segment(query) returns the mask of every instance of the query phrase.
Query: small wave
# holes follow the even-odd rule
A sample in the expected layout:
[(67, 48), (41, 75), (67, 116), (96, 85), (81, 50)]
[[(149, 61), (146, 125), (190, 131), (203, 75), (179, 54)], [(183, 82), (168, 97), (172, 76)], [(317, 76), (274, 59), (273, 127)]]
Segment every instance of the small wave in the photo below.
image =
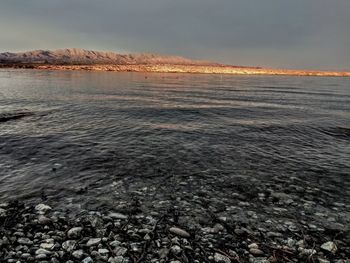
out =
[(350, 127), (341, 127), (337, 126), (339, 127), (334, 127), (329, 129), (323, 130), (324, 133), (331, 136), (341, 138), (350, 138)]
[(18, 111), (10, 112), (0, 113), (0, 123), (9, 121), (19, 119), (25, 117), (34, 115), (34, 112), (23, 110)]

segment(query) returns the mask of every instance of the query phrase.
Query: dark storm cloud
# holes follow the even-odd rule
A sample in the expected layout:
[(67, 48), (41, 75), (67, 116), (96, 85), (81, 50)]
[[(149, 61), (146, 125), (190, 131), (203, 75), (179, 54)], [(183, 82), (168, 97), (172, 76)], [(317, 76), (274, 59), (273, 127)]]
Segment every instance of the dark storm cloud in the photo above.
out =
[(350, 69), (350, 15), (350, 0), (344, 0), (237, 0), (104, 0), (0, 0), (0, 51), (12, 51), (44, 48), (51, 49), (69, 47), (77, 47), (91, 49), (119, 51), (145, 51), (184, 55), (189, 57), (215, 60), (227, 63), (272, 66)]

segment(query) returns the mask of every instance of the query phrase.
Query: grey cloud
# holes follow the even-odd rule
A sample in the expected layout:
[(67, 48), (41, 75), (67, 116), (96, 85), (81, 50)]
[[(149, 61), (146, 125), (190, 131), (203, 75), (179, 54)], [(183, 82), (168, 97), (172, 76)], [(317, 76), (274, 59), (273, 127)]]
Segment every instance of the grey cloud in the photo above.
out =
[(176, 0), (57, 0), (2, 0), (0, 6), (0, 51), (28, 50), (34, 48), (45, 48), (49, 49), (71, 47), (118, 51), (145, 51), (184, 55), (189, 57), (216, 60), (227, 63), (286, 67), (350, 69), (350, 19), (348, 13), (350, 9), (350, 0), (292, 0)]

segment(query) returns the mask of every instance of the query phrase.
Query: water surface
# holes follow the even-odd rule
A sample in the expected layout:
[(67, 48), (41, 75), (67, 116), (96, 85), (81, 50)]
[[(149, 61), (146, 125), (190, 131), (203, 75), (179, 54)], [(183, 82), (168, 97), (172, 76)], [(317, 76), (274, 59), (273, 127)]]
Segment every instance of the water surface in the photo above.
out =
[(108, 206), (123, 198), (143, 193), (152, 201), (167, 200), (170, 193), (180, 196), (183, 190), (195, 193), (205, 188), (209, 194), (230, 193), (231, 189), (223, 186), (229, 182), (240, 182), (249, 186), (267, 182), (276, 177), (287, 182), (292, 176), (319, 185), (323, 191), (337, 194), (342, 199), (349, 200), (350, 170), (350, 78), (338, 78), (211, 75), (88, 72), (14, 70), (0, 70), (0, 114), (22, 111), (33, 112), (29, 116), (0, 123), (0, 196), (2, 200), (20, 198), (32, 200), (46, 198), (61, 205), (91, 207)]

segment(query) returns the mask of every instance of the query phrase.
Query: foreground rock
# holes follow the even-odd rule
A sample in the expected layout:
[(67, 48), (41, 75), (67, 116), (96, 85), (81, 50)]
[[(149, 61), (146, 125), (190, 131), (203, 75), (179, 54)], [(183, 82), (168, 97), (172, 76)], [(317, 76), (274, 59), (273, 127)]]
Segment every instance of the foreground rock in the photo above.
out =
[(71, 263), (78, 262), (88, 263), (99, 262), (117, 263), (140, 262), (171, 262), (175, 263), (184, 262), (216, 262), (220, 263), (241, 262), (263, 263), (274, 262), (335, 262), (340, 263), (349, 262), (350, 255), (349, 240), (349, 233), (344, 229), (336, 235), (317, 230), (311, 225), (310, 230), (299, 229), (290, 222), (284, 225), (290, 226), (292, 230), (276, 232), (279, 227), (269, 230), (249, 223), (239, 224), (231, 221), (227, 218), (213, 215), (195, 226), (190, 223), (176, 213), (170, 212), (162, 215), (152, 211), (146, 214), (139, 212), (125, 216), (121, 213), (101, 213), (92, 211), (71, 219), (69, 214), (60, 211), (56, 211), (46, 204), (40, 204), (33, 207), (17, 203), (2, 205), (1, 215), (0, 242), (0, 256), (1, 262), (67, 262)]

